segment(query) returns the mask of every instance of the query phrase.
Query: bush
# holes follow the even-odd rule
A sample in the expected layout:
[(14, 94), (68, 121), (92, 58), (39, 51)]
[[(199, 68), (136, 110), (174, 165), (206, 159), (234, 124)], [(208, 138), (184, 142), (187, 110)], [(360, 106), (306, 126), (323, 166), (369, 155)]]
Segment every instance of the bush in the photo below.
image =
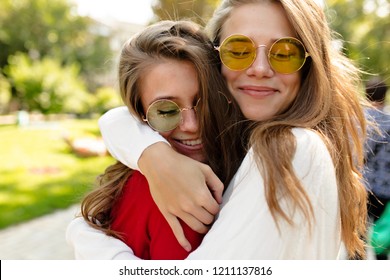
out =
[(0, 114), (2, 113), (6, 113), (9, 106), (9, 103), (11, 99), (11, 96), (10, 85), (7, 79), (0, 73)]
[(33, 60), (25, 54), (20, 53), (9, 57), (9, 65), (5, 67), (5, 72), (16, 92), (16, 97), (20, 103), (20, 108), (29, 111), (38, 111), (45, 114), (56, 113), (67, 113), (84, 114), (89, 112), (92, 101), (91, 96), (87, 93), (85, 85), (79, 78), (79, 67), (75, 64), (64, 66), (57, 60), (50, 58), (44, 58), (41, 60)]
[(119, 93), (114, 89), (110, 87), (100, 87), (96, 92), (94, 98), (95, 98), (94, 103), (93, 111), (97, 113), (103, 113), (109, 110), (110, 109), (123, 105), (123, 103)]

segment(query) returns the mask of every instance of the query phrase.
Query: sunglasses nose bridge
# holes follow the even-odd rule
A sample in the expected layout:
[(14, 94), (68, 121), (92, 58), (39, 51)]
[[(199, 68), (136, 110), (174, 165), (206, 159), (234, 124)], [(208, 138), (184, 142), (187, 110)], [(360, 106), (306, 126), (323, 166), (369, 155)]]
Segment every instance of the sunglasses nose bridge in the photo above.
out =
[[(198, 129), (198, 125), (196, 113), (196, 107), (194, 106), (195, 107), (184, 108), (180, 109), (181, 114), (180, 119), (180, 123), (178, 124), (182, 130), (189, 131), (197, 131)], [(188, 112), (186, 113), (183, 112)], [(192, 112), (193, 110), (193, 114)]]
[(200, 101), (200, 99), (199, 97), (195, 105), (191, 107), (187, 107), (181, 108), (177, 105), (178, 108), (180, 112), (180, 124), (183, 124), (184, 122), (184, 118), (183, 116), (185, 111), (189, 111), (193, 110), (194, 112), (194, 116), (196, 120), (196, 111)]
[(255, 59), (254, 57), (254, 61), (258, 55), (257, 55), (258, 53), (256, 52), (258, 52), (260, 48), (264, 48), (265, 53), (267, 56), (268, 58), (267, 49), (266, 50), (267, 46), (268, 45), (262, 44), (260, 45), (259, 45), (255, 48), (256, 54)]
[[(269, 53), (267, 53), (267, 45), (263, 44), (261, 44), (254, 47), (255, 54), (253, 58), (253, 60), (250, 66), (251, 67), (255, 66), (255, 68), (260, 68), (262, 69), (271, 68), (271, 66), (269, 62)], [(260, 48), (264, 48), (264, 55), (258, 53), (258, 52)], [(256, 62), (256, 61), (260, 59), (260, 61)], [(267, 66), (264, 65), (266, 62)]]
[(194, 109), (195, 111), (195, 106), (191, 107), (180, 108), (181, 113), (182, 112), (192, 110)]
[(184, 121), (184, 112), (188, 111), (189, 114), (192, 110), (194, 111), (194, 115), (196, 115), (196, 106), (192, 106), (194, 107), (190, 107), (180, 108), (181, 122), (182, 124)]
[(266, 48), (267, 46), (263, 44), (259, 45), (255, 48), (258, 49), (262, 47)]
[(195, 114), (196, 106), (192, 106), (194, 107), (186, 107), (178, 109), (180, 110), (181, 117), (181, 121), (183, 122), (183, 118), (184, 112), (194, 110), (194, 112)]

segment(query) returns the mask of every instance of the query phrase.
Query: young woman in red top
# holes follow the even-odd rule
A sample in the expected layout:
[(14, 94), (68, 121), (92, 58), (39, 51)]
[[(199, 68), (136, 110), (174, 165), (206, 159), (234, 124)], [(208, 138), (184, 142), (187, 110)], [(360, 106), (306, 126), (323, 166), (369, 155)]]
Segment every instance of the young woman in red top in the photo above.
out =
[[(242, 116), (236, 103), (232, 100), (220, 74), (218, 55), (209, 39), (195, 23), (184, 21), (163, 21), (148, 27), (124, 44), (120, 57), (119, 70), (119, 81), (121, 96), (129, 111), (144, 121), (167, 140), (175, 150), (195, 160), (209, 164), (223, 182), (227, 183), (236, 171), (245, 153), (241, 138), (235, 136), (244, 124), (237, 122)], [(108, 168), (97, 180), (97, 188), (87, 195), (82, 202), (82, 215), (89, 224), (103, 230), (108, 234), (119, 238), (132, 248), (136, 256), (145, 259), (184, 259), (189, 253), (177, 241), (170, 227), (152, 198), (146, 178), (139, 172), (118, 162)], [(185, 223), (181, 222), (185, 236), (191, 244), (192, 250), (197, 249), (204, 235), (189, 228)]]

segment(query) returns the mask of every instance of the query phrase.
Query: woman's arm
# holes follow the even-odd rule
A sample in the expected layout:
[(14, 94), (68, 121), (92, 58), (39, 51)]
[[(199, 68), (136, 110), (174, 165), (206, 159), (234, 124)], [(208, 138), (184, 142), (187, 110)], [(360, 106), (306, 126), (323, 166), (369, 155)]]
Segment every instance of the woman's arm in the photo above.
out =
[(198, 162), (173, 151), (167, 143), (165, 139), (145, 124), (140, 122), (130, 114), (126, 107), (121, 107), (110, 110), (99, 119), (99, 126), (105, 143), (112, 156), (131, 168), (139, 170), (145, 175), (149, 182), (150, 189), (154, 200), (173, 231), (180, 244), (188, 251), (192, 248), (184, 234), (178, 218), (182, 220), (194, 230), (200, 233), (208, 232), (208, 225), (212, 223), (219, 210), (219, 204), (222, 200), (223, 184), (214, 173), (209, 166)]
[(161, 135), (154, 131), (148, 126), (140, 122), (128, 111), (127, 107), (123, 106), (117, 108), (111, 109), (99, 118), (98, 122), (104, 142), (108, 150), (113, 157), (122, 163), (133, 169), (140, 171), (138, 165), (138, 161), (140, 158), (143, 151), (149, 147), (149, 146), (159, 142), (170, 144)]
[(203, 240), (199, 248), (189, 255), (188, 259), (321, 259), (337, 259), (341, 244), (341, 239), (339, 205), (337, 183), (334, 165), (325, 144), (316, 133), (305, 129), (294, 129), (293, 132), (296, 139), (296, 152), (292, 163), (295, 172), (307, 193), (313, 207), (314, 218), (312, 229), (303, 214), (291, 205), (290, 199), (281, 196), (279, 201), (283, 210), (291, 216), (294, 226), (280, 218), (277, 226), (267, 204), (263, 177), (257, 167), (253, 150), (249, 151), (232, 181), (224, 194), (221, 210), (214, 224)]
[(124, 243), (118, 239), (108, 236), (101, 231), (90, 226), (87, 223), (81, 216), (73, 220), (68, 226), (66, 232), (66, 240), (69, 245), (72, 246), (75, 252), (75, 259), (82, 260), (106, 260), (110, 259), (115, 260), (136, 260), (140, 259), (134, 255), (132, 250)]
[[(315, 133), (302, 129), (298, 129), (293, 131), (297, 139), (297, 149), (293, 164), (295, 170), (311, 200), (315, 216), (314, 226), (310, 233), (306, 218), (298, 213), (293, 216), (294, 226), (290, 225), (282, 219), (277, 227), (267, 205), (262, 177), (254, 161), (252, 149), (249, 151), (236, 175), (225, 192), (221, 210), (216, 221), (203, 240), (199, 248), (189, 255), (189, 259), (336, 259), (339, 253), (341, 241), (339, 207), (336, 178), (333, 163), (324, 143)], [(83, 235), (93, 233), (90, 237), (82, 240), (75, 235), (67, 234), (69, 243), (73, 245), (78, 255), (88, 259), (96, 258), (100, 246), (106, 259), (113, 259), (122, 254), (134, 257), (130, 249), (120, 241), (106, 235), (102, 232), (91, 229), (83, 220), (73, 224), (73, 228), (77, 227), (78, 234)], [(288, 211), (288, 202), (282, 199), (282, 207)], [(94, 247), (93, 255), (87, 247)], [(110, 250), (103, 249), (111, 246)]]

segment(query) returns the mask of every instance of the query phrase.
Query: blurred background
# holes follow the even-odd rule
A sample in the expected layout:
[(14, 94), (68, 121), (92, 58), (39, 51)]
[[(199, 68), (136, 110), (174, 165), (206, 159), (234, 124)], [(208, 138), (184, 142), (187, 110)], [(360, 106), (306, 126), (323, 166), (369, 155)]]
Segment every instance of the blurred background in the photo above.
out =
[[(72, 259), (72, 253), (65, 243), (64, 234), (66, 226), (77, 211), (78, 204), (85, 193), (93, 187), (94, 180), (113, 160), (106, 151), (97, 126), (97, 119), (109, 109), (122, 105), (117, 88), (116, 73), (117, 58), (122, 44), (135, 33), (151, 23), (163, 19), (191, 19), (205, 26), (219, 0), (149, 0), (145, 1), (61, 0), (0, 0), (0, 259)], [(319, 2), (325, 9), (331, 26), (337, 33), (336, 44), (366, 72), (362, 79), (367, 80), (371, 74), (383, 76), (389, 85), (390, 75), (390, 0), (329, 0)], [(32, 235), (40, 245), (30, 246)]]

